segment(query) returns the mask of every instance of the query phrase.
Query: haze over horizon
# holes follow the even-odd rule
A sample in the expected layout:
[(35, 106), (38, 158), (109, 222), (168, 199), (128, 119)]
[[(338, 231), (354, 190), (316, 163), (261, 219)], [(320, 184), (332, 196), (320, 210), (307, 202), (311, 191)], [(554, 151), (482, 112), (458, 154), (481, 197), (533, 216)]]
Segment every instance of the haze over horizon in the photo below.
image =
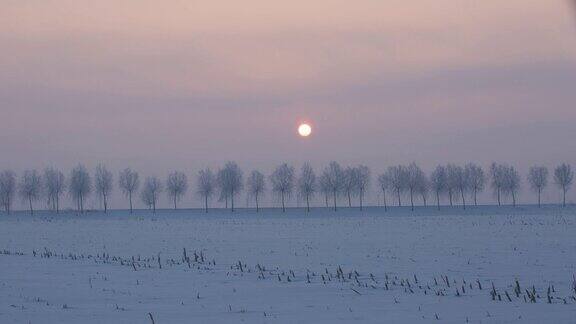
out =
[[(259, 168), (267, 173), (284, 161), (298, 166), (309, 160), (318, 171), (332, 159), (344, 164), (367, 164), (375, 175), (391, 165), (415, 161), (427, 171), (439, 163), (474, 161), (486, 167), (492, 160), (516, 165), (524, 178), (528, 168), (536, 163), (553, 167), (565, 162), (576, 166), (576, 23), (569, 1), (507, 1), (423, 0), (416, 5), (400, 1), (290, 1), (250, 0), (234, 3), (226, 1), (142, 1), (4, 0), (0, 14), (0, 113), (0, 170), (11, 169), (19, 173), (25, 169), (55, 166), (67, 172), (80, 162), (92, 169), (101, 162), (116, 173), (126, 167), (163, 178), (172, 170), (186, 171), (191, 182), (197, 170), (207, 166), (218, 167), (228, 160), (236, 160), (245, 172)], [(299, 121), (310, 120), (315, 130), (310, 138), (302, 139), (295, 134)], [(548, 200), (557, 199), (555, 189), (549, 189)]]

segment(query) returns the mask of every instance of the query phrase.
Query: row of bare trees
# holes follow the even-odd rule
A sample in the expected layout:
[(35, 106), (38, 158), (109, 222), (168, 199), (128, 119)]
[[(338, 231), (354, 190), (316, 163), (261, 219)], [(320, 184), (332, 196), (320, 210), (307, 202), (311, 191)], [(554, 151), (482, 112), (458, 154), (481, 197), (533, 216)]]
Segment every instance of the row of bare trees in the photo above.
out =
[[(391, 166), (376, 178), (378, 187), (382, 194), (384, 209), (389, 209), (388, 197), (392, 196), (398, 206), (402, 206), (402, 197), (408, 197), (412, 210), (419, 198), (425, 207), (428, 203), (428, 197), (432, 196), (438, 209), (445, 198), (451, 207), (459, 202), (465, 210), (469, 199), (477, 206), (477, 197), (489, 184), (499, 206), (504, 198), (510, 198), (515, 207), (521, 184), (519, 172), (512, 165), (492, 163), (486, 173), (478, 164), (469, 163), (462, 166), (454, 164), (439, 165), (428, 176), (415, 162), (408, 165)], [(47, 168), (42, 175), (35, 170), (25, 170), (18, 182), (13, 171), (3, 171), (0, 175), (0, 206), (9, 213), (16, 193), (29, 205), (30, 213), (34, 213), (34, 203), (44, 197), (50, 209), (59, 212), (61, 198), (67, 191), (79, 212), (83, 212), (86, 199), (92, 193), (97, 195), (106, 213), (113, 188), (113, 173), (100, 163), (96, 168), (92, 177), (85, 166), (79, 165), (72, 170), (67, 180), (62, 172), (54, 168)], [(306, 202), (306, 210), (310, 212), (310, 204), (317, 194), (321, 195), (327, 208), (331, 205), (335, 212), (338, 208), (338, 201), (343, 197), (347, 202), (348, 207), (352, 207), (355, 200), (361, 210), (364, 205), (364, 199), (370, 187), (371, 173), (367, 166), (342, 167), (338, 162), (332, 162), (317, 176), (310, 164), (306, 163), (297, 172), (295, 168), (285, 163), (277, 167), (268, 178), (271, 191), (281, 204), (282, 211), (286, 211), (286, 203), (295, 194)], [(260, 211), (260, 202), (267, 189), (266, 175), (256, 170), (252, 171), (244, 182), (242, 169), (234, 162), (228, 162), (215, 172), (208, 168), (199, 171), (196, 177), (196, 194), (204, 201), (204, 209), (208, 213), (210, 201), (215, 196), (234, 212), (236, 197), (246, 188), (247, 197), (255, 202), (256, 210)], [(139, 192), (141, 200), (147, 207), (155, 212), (161, 193), (166, 192), (176, 210), (188, 190), (188, 179), (185, 173), (176, 171), (169, 174), (165, 182), (156, 177), (147, 177), (140, 191), (139, 173), (127, 167), (119, 173), (118, 186), (128, 200), (130, 211), (133, 212), (133, 196)], [(549, 172), (545, 166), (532, 166), (526, 176), (531, 189), (538, 195), (538, 206), (541, 206), (541, 195), (548, 185)], [(554, 169), (553, 181), (563, 194), (562, 206), (566, 206), (566, 195), (572, 184), (574, 175), (570, 165), (562, 164)]]
[(477, 195), (484, 190), (487, 179), (485, 174), (481, 167), (473, 163), (469, 163), (464, 166), (459, 166), (454, 164), (438, 165), (428, 177), (417, 164), (413, 163), (407, 166), (400, 165), (389, 167), (387, 171), (378, 177), (378, 183), (383, 195), (383, 199), (385, 210), (388, 206), (387, 201), (387, 192), (392, 193), (397, 200), (397, 205), (402, 207), (402, 195), (408, 194), (411, 207), (413, 210), (416, 197), (421, 197), (423, 204), (427, 206), (427, 198), (431, 193), (435, 198), (436, 204), (439, 210), (442, 197), (447, 197), (450, 205), (453, 206), (456, 199), (459, 198), (464, 208), (466, 207), (466, 197), (470, 195), (473, 200), (475, 205), (477, 205)]

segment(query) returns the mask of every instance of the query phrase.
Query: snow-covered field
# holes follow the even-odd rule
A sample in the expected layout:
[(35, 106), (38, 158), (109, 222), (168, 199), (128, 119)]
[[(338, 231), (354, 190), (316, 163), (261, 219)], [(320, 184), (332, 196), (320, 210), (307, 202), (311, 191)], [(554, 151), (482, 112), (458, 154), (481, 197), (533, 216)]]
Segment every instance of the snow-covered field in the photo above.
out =
[(308, 216), (304, 211), (293, 209), (284, 214), (277, 210), (231, 212), (216, 209), (207, 215), (198, 210), (160, 211), (156, 216), (145, 210), (131, 215), (124, 211), (83, 215), (40, 213), (32, 217), (23, 212), (10, 215), (0, 214), (0, 323), (247, 323), (323, 323), (346, 322), (387, 323), (576, 323), (576, 289), (573, 277), (576, 273), (576, 208), (548, 207), (540, 209), (533, 207), (480, 207), (467, 210), (445, 208), (439, 212), (433, 209), (393, 209), (387, 212), (376, 207), (364, 211), (340, 209), (337, 213), (316, 208)]

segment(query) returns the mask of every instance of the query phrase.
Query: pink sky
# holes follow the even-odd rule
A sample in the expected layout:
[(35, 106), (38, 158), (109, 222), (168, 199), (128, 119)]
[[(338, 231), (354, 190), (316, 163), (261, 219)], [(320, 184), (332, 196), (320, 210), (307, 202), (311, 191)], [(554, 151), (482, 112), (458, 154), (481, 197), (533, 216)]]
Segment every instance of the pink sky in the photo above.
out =
[[(116, 171), (129, 165), (147, 174), (165, 175), (174, 168), (193, 173), (200, 168), (233, 159), (246, 169), (259, 167), (267, 171), (284, 160), (296, 164), (309, 160), (318, 168), (333, 159), (346, 163), (365, 163), (378, 172), (391, 164), (415, 161), (428, 169), (438, 163), (476, 161), (484, 165), (494, 160), (512, 163), (524, 171), (533, 164), (554, 165), (561, 162), (576, 163), (576, 23), (568, 1), (522, 0), (493, 1), (425, 0), (416, 2), (371, 0), (347, 1), (334, 0), (300, 1), (250, 0), (242, 1), (144, 1), (6, 0), (0, 11), (0, 137), (1, 167), (17, 170), (55, 165), (65, 170), (80, 162), (92, 167), (101, 161)], [(295, 135), (298, 120), (311, 120), (315, 127), (314, 135), (304, 141)]]

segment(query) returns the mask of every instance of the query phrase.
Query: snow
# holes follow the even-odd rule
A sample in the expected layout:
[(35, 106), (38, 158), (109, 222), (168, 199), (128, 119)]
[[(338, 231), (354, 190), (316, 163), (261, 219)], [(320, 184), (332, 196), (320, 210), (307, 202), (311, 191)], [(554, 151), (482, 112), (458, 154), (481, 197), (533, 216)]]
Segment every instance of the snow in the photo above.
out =
[[(127, 211), (93, 212), (86, 214), (40, 212), (32, 216), (24, 212), (0, 216), (0, 323), (152, 323), (149, 312), (155, 323), (346, 323), (355, 321), (365, 323), (574, 323), (576, 319), (576, 292), (572, 286), (576, 269), (576, 208), (520, 206), (516, 208), (485, 206), (463, 210), (459, 208), (418, 208), (413, 213), (407, 208), (392, 208), (387, 212), (379, 208), (337, 210), (313, 209), (309, 215), (303, 209), (290, 209), (284, 214), (277, 210), (239, 210), (233, 214), (226, 210), (213, 210), (206, 214), (199, 210), (161, 210), (155, 216), (148, 211), (137, 211), (131, 216)], [(537, 302), (523, 301), (535, 286)], [(514, 292), (516, 279), (522, 290), (518, 298)], [(497, 293), (495, 302), (490, 297), (493, 283)], [(182, 255), (185, 247), (190, 265)], [(547, 296), (548, 286), (551, 290), (551, 305)]]

